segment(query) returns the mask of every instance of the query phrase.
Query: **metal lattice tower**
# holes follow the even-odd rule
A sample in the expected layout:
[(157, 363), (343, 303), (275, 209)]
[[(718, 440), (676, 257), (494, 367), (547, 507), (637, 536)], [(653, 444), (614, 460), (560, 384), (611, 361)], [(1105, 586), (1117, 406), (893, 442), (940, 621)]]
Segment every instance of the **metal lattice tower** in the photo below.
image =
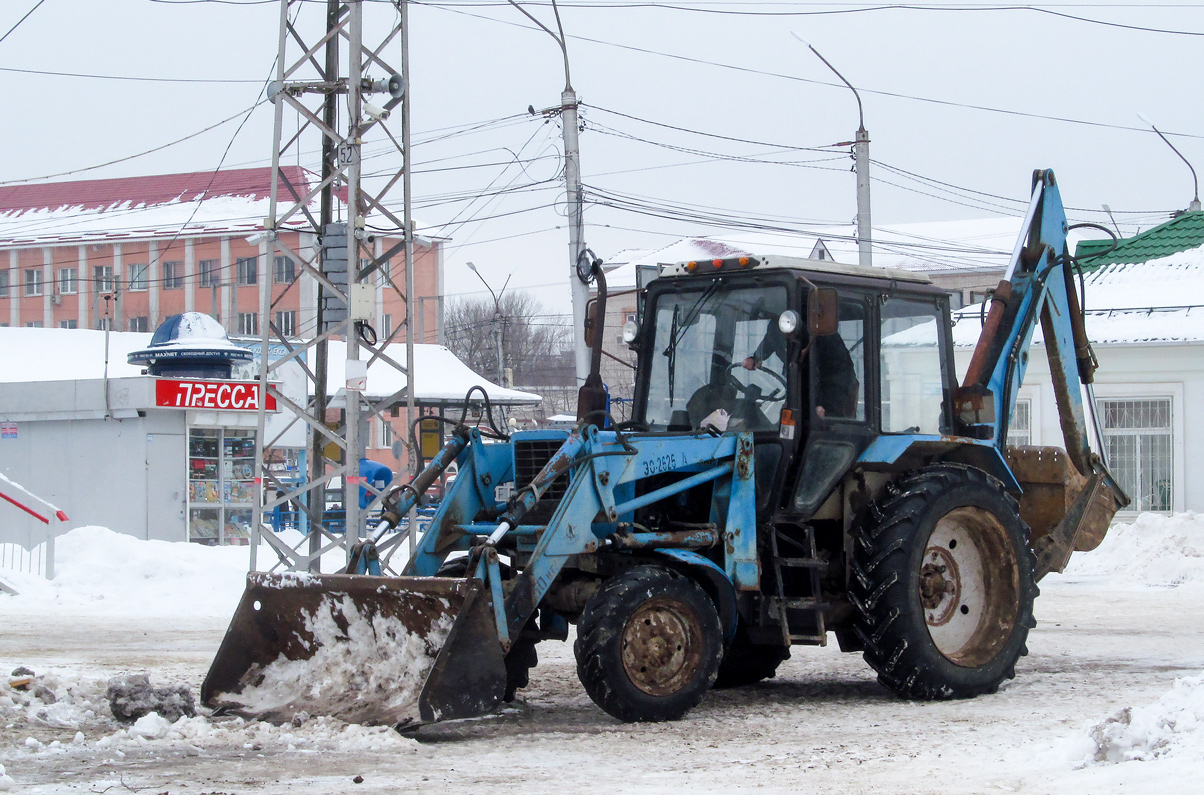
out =
[[(299, 486), (285, 482), (272, 468), (286, 429), (267, 436), (266, 400), (259, 403), (256, 482), (275, 498), (255, 500), (250, 567), (257, 568), (256, 551), (261, 540), (269, 541), (278, 558), (273, 567), (319, 571), (320, 555), (341, 547), (348, 553), (361, 532), (364, 514), (357, 499), (367, 420), (405, 398), (408, 424), (416, 417), (412, 388), (372, 402), (363, 393), (368, 365), (380, 362), (409, 375), (413, 361), (413, 227), (410, 202), (407, 2), (371, 3), (373, 41), (366, 41), (363, 0), (329, 0), (324, 4), (295, 0), (281, 0), (276, 75), (267, 92), (275, 110), (270, 211), (263, 223), (265, 244), (259, 267), (260, 381), (267, 384), (291, 428), (300, 423), (307, 427), (308, 475)], [(310, 340), (301, 342), (274, 324), (269, 275), (278, 254), (300, 264), (292, 290), (307, 276), (317, 284), (317, 325)], [(374, 308), (375, 278), (405, 297), (406, 317), (385, 340), (363, 332)], [(332, 429), (325, 423), (332, 390), (326, 382), (329, 341), (337, 336), (346, 341), (345, 421)], [(294, 503), (308, 518), (310, 533), (294, 548), (264, 528), (263, 514), (284, 503)], [(341, 536), (324, 525), (325, 489), (335, 476), (343, 479), (346, 530)], [(361, 173), (362, 150), (367, 140), (382, 143), (399, 167), (367, 181)], [(320, 182), (294, 186), (281, 165), (316, 150), (320, 138)], [(308, 400), (293, 401), (274, 385), (287, 366), (305, 371)], [(367, 219), (369, 214), (402, 240), (375, 256)], [(386, 356), (384, 348), (405, 329), (405, 364)], [(309, 233), (317, 244), (291, 247), (282, 239), (285, 232)], [(398, 286), (389, 264), (404, 250), (404, 286)], [(400, 105), (400, 141), (386, 125), (392, 110)], [(388, 193), (400, 189), (403, 207), (400, 219), (387, 201)], [(342, 450), (341, 462), (323, 455), (330, 443)], [(272, 346), (283, 346), (284, 355), (273, 362), (268, 354)], [(381, 502), (378, 491), (367, 485), (374, 499), (369, 511)], [(390, 52), (400, 59), (394, 67)], [(392, 546), (400, 549), (400, 534)]]

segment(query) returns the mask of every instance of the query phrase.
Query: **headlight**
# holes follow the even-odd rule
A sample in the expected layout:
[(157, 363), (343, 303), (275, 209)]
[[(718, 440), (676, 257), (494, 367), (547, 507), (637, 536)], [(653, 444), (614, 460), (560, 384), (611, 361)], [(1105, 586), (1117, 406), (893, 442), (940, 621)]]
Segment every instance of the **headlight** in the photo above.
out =
[(622, 338), (624, 342), (629, 345), (634, 342), (638, 335), (638, 326), (634, 320), (629, 320), (624, 325), (622, 331)]
[(800, 320), (799, 314), (793, 310), (786, 310), (778, 316), (778, 326), (780, 331), (788, 335), (792, 333), (798, 328)]

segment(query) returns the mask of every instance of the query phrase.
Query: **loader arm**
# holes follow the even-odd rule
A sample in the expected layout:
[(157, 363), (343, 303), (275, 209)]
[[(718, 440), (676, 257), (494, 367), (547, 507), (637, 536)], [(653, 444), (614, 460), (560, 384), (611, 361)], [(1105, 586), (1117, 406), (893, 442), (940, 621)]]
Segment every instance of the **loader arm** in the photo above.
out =
[[(1081, 386), (1086, 384), (1089, 395), (1097, 365), (1087, 337), (1082, 310), (1073, 282), (1072, 261), (1067, 248), (1068, 223), (1054, 174), (1049, 170), (1034, 171), (1033, 190), (1021, 234), (1010, 259), (1005, 276), (992, 296), (990, 309), (963, 383), (954, 396), (957, 415), (968, 435), (990, 440), (1006, 455), (1024, 492), (1020, 512), (1032, 529), (1032, 542), (1038, 556), (1038, 578), (1051, 570), (1061, 571), (1074, 549), (1089, 550), (1100, 542), (1114, 514), (1130, 502), (1099, 456), (1091, 450)], [(1006, 448), (1008, 429), (1027, 367), (1033, 332), (1040, 321), (1065, 444), (1065, 452), (1050, 448)]]

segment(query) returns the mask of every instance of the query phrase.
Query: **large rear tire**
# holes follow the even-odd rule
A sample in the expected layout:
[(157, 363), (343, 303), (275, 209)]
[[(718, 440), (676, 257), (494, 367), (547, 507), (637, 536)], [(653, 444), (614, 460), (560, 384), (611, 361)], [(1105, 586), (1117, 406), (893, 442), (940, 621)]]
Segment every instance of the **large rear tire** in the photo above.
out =
[(1017, 659), (1028, 652), (1025, 645), (1029, 629), (1034, 626), (1033, 601), (1038, 592), (1034, 579), (1035, 558), (1028, 543), (1029, 531), (1019, 516), (1017, 504), (998, 480), (979, 470), (957, 464), (927, 467), (897, 483), (888, 499), (872, 511), (873, 521), (856, 533), (851, 596), (858, 613), (855, 630), (865, 645), (864, 658), (878, 673), (880, 682), (902, 697), (923, 700), (962, 698), (996, 692), (1001, 682), (1014, 677)]
[(625, 722), (677, 720), (700, 702), (715, 679), (723, 649), (721, 624), (714, 604), (699, 585), (681, 574), (659, 566), (641, 565), (606, 581), (589, 600), (579, 620), (575, 650), (579, 678), (592, 700), (607, 713)]

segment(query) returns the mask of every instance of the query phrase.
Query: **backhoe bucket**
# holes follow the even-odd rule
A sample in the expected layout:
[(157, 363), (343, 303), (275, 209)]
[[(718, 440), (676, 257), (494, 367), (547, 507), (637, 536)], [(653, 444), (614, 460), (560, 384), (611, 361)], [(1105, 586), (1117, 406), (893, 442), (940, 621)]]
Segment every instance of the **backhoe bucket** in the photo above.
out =
[(1050, 572), (1063, 570), (1073, 552), (1093, 550), (1102, 542), (1116, 513), (1129, 504), (1129, 499), (1102, 466), (1086, 478), (1077, 471), (1064, 450), (1052, 447), (1014, 446), (1007, 449), (1008, 462), (1023, 491), (1020, 503), (1020, 515), (1031, 530), (1030, 543), (1037, 556), (1036, 579), (1040, 579)]
[(265, 574), (249, 573), (245, 592), (202, 686), (201, 699), (208, 706), (249, 717), (284, 722), (303, 714), (332, 716), (353, 723), (411, 725), (489, 714), (501, 703), (507, 681), (489, 594), (479, 580), (432, 577), (380, 577), (357, 575)]

